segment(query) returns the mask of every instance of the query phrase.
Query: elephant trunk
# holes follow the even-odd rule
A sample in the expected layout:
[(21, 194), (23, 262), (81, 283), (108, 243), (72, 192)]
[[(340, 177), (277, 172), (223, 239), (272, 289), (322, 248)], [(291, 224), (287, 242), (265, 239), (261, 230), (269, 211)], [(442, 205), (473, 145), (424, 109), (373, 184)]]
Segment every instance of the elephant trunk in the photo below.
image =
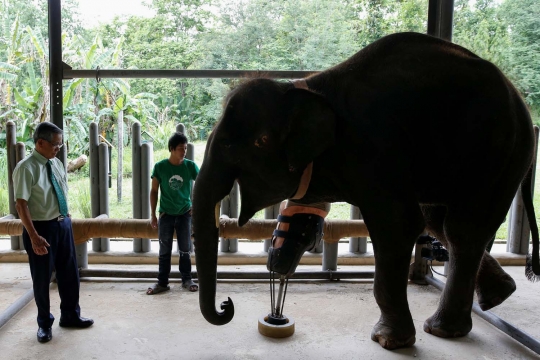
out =
[(234, 317), (234, 305), (230, 298), (221, 304), (221, 311), (217, 311), (215, 305), (217, 272), (218, 244), (219, 230), (216, 226), (215, 207), (225, 195), (229, 193), (234, 181), (234, 177), (226, 175), (226, 172), (217, 170), (212, 165), (204, 164), (198, 176), (194, 187), (193, 198), (193, 231), (199, 287), (199, 300), (201, 312), (207, 321), (215, 325), (225, 325)]

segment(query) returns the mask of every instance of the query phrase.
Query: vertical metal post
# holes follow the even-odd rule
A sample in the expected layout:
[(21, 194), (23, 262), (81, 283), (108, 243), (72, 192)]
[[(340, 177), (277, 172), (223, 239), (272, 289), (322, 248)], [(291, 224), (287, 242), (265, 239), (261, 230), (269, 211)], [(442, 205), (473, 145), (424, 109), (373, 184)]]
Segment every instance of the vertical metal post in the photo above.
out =
[[(62, 88), (63, 82), (62, 43), (61, 10), (61, 0), (48, 0), (48, 7), (49, 51), (49, 79), (50, 85), (49, 89), (50, 103), (50, 116), (51, 122), (63, 130), (63, 92)], [(56, 156), (66, 165), (66, 147), (62, 147)]]
[(176, 127), (176, 131), (181, 133), (185, 134), (185, 125), (181, 123), (178, 123)]
[(329, 270), (336, 271), (337, 269), (338, 247), (339, 243), (337, 242), (333, 243), (329, 243), (323, 240), (323, 249), (322, 270), (325, 271)]
[[(151, 214), (150, 199), (149, 201), (151, 186), (151, 173), (153, 166), (153, 142), (147, 142), (141, 145), (141, 165), (140, 170), (141, 174), (140, 181), (140, 191), (139, 195), (141, 198), (141, 219), (150, 219)], [(151, 239), (145, 238), (141, 238), (141, 252), (151, 252)]]
[[(367, 252), (367, 237), (351, 237), (349, 241), (349, 252), (355, 253), (359, 253), (363, 254)], [(356, 206), (351, 205), (350, 212), (350, 216), (351, 220), (363, 219), (361, 212), (360, 214), (360, 209)]]
[[(89, 144), (90, 166), (90, 190), (91, 212), (92, 219), (100, 216), (100, 193), (99, 170), (100, 169), (99, 162), (99, 150), (98, 123), (92, 122), (89, 127)], [(101, 251), (101, 238), (92, 238), (92, 251)]]
[[(12, 177), (14, 169), (16, 165), (16, 153), (15, 149), (16, 143), (16, 124), (12, 121), (8, 121), (6, 124), (6, 134), (7, 156), (8, 164), (7, 168), (8, 174), (8, 188), (9, 208), (10, 214), (11, 214), (18, 218), (18, 215), (15, 204), (16, 201), (14, 193), (13, 181)], [(11, 236), (11, 250), (17, 250), (21, 249), (19, 246), (19, 236)]]
[[(15, 147), (15, 156), (16, 164), (20, 161), (25, 158), (26, 154), (26, 149), (25, 144), (21, 142), (17, 142), (16, 146)], [(18, 248), (21, 250), (25, 249), (23, 240), (22, 235), (20, 235), (15, 237), (19, 238), (18, 239), (19, 244)]]
[(454, 0), (429, 0), (428, 17), (428, 23), (427, 34), (433, 36), (449, 41), (453, 40), (452, 39), (453, 18), (454, 10)]
[(117, 201), (119, 204), (122, 200), (122, 194), (123, 172), (123, 153), (124, 145), (123, 134), (124, 130), (123, 115), (123, 110), (118, 112), (117, 127)]
[[(109, 215), (109, 201), (108, 184), (109, 176), (108, 178), (109, 160), (109, 146), (105, 143), (101, 143), (98, 148), (99, 158), (99, 170), (98, 174), (99, 182), (99, 209), (100, 215), (104, 214)], [(110, 250), (110, 239), (101, 237), (99, 244), (99, 250), (93, 250), (96, 251), (100, 251), (104, 252)]]
[[(133, 219), (141, 219), (141, 143), (141, 124), (136, 120), (132, 125), (132, 195), (133, 201), (132, 203)], [(133, 238), (133, 252), (142, 252), (142, 242), (141, 238)]]
[[(192, 161), (194, 161), (195, 157), (195, 148), (194, 144), (190, 143), (187, 144), (186, 158)], [(194, 253), (194, 246), (192, 237), (190, 237), (190, 252)], [(191, 180), (190, 187), (191, 200), (193, 200), (193, 188), (194, 182), (192, 181)]]

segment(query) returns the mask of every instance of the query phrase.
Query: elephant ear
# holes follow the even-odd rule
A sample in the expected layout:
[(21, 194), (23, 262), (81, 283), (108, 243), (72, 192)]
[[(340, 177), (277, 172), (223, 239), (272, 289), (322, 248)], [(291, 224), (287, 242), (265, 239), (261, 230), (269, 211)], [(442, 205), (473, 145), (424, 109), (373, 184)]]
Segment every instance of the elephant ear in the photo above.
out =
[(285, 93), (285, 103), (286, 115), (288, 123), (288, 132), (286, 135), (285, 143), (290, 171), (296, 171), (304, 168), (329, 147), (333, 145), (335, 140), (335, 135), (336, 117), (334, 112), (327, 101), (323, 96), (304, 89), (291, 89)]

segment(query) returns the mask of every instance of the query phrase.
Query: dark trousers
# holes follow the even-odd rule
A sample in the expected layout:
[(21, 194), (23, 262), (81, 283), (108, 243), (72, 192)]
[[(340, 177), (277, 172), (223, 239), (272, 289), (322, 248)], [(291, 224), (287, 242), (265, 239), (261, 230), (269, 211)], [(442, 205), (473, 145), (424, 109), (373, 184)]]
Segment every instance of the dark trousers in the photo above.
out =
[(171, 261), (174, 231), (176, 230), (179, 255), (179, 270), (181, 274), (183, 282), (191, 279), (191, 257), (190, 253), (191, 239), (191, 215), (189, 211), (181, 215), (174, 215), (164, 214), (159, 218), (158, 225), (158, 232), (160, 248), (159, 249), (159, 269), (158, 280), (159, 284), (166, 286), (169, 281), (169, 277), (171, 269)]
[(50, 312), (49, 284), (53, 270), (56, 270), (56, 278), (61, 301), (60, 308), (62, 318), (69, 319), (80, 316), (79, 297), (79, 288), (80, 282), (70, 218), (66, 218), (62, 221), (33, 221), (34, 226), (40, 236), (44, 237), (50, 245), (47, 249), (49, 254), (37, 255), (33, 252), (31, 241), (27, 231), (23, 229), (23, 241), (28, 257), (33, 284), (34, 296), (38, 311), (37, 321), (39, 326), (43, 328), (50, 328), (54, 321), (54, 317)]

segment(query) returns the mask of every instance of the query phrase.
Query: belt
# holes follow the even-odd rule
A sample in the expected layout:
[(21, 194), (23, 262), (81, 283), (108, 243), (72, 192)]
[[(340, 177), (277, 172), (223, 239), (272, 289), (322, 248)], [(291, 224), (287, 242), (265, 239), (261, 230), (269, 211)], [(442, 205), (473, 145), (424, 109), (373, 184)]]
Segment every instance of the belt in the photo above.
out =
[(32, 220), (35, 222), (54, 222), (54, 221), (58, 222), (62, 222), (67, 216), (65, 216), (61, 215), (57, 217), (49, 220)]
[(67, 217), (65, 216), (61, 215), (57, 217), (47, 221), (48, 222), (55, 222), (53, 221), (61, 222)]

